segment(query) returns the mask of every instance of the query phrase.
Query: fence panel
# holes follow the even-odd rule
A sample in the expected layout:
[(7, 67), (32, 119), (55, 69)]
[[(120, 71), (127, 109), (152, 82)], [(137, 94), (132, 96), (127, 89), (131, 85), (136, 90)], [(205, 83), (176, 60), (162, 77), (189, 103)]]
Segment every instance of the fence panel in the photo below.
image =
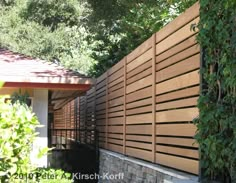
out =
[(62, 121), (63, 117), (63, 109), (59, 109), (55, 111), (54, 112), (54, 118), (53, 127), (51, 128), (57, 129), (61, 128), (65, 128), (65, 124), (63, 120)]
[(99, 146), (105, 149), (107, 140), (106, 129), (107, 131), (106, 124), (106, 117), (107, 103), (106, 99), (107, 89), (107, 73), (104, 73), (103, 75), (98, 78), (97, 79), (95, 87), (95, 93), (96, 91), (95, 98), (95, 105), (96, 103), (95, 110), (95, 114), (96, 122), (95, 120), (97, 131), (98, 129)]
[(151, 37), (137, 48), (131, 53), (127, 56), (126, 73), (127, 77), (126, 90), (126, 101), (125, 105), (126, 109), (126, 142), (125, 151), (127, 155), (146, 160), (153, 161), (152, 144), (152, 124), (153, 120), (152, 109), (152, 85), (153, 81), (152, 74), (152, 61), (154, 49), (152, 44), (153, 42), (153, 37)]
[(107, 125), (107, 148), (114, 151), (121, 153), (123, 153), (123, 135), (124, 115), (124, 103), (121, 101), (124, 101), (124, 79), (125, 81), (124, 74), (124, 59), (123, 59), (110, 69), (107, 72)]
[(96, 80), (94, 87), (89, 90), (85, 96), (79, 97), (79, 123), (80, 127), (94, 128), (95, 124), (98, 131), (99, 143), (99, 147), (156, 163), (162, 165), (170, 167), (195, 174), (198, 174), (199, 160), (198, 147), (193, 138), (197, 129), (191, 121), (198, 116), (198, 110), (196, 106), (199, 94), (200, 76), (199, 78), (200, 58), (200, 49), (195, 39), (197, 32), (190, 29), (193, 24), (197, 24), (199, 20), (199, 6), (197, 2), (196, 4), (147, 40), (114, 66)]
[(198, 110), (196, 106), (199, 93), (200, 77), (199, 78), (200, 58), (200, 49), (195, 40), (196, 32), (190, 30), (190, 26), (193, 24), (197, 24), (199, 19), (197, 10), (200, 7), (196, 4), (162, 30), (156, 34), (156, 105), (156, 163), (193, 173), (198, 175), (198, 163), (199, 156), (198, 151), (198, 147), (193, 138), (197, 128), (192, 123), (193, 119), (198, 116)]

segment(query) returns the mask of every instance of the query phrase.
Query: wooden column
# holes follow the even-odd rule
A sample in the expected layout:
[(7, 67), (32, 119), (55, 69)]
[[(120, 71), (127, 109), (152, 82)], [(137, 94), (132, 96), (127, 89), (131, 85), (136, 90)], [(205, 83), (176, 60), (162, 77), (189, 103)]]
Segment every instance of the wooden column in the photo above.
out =
[(108, 96), (109, 92), (108, 94), (108, 89), (109, 75), (108, 76), (109, 71), (109, 69), (106, 73), (106, 113), (105, 118), (106, 116), (105, 123), (105, 130), (106, 128), (105, 133), (105, 148), (108, 149), (108, 106), (109, 108), (108, 104), (109, 100), (108, 102), (109, 99)]
[[(94, 85), (94, 101), (93, 106), (94, 104), (93, 109), (93, 120), (94, 124), (93, 122), (94, 126), (94, 131), (95, 129), (94, 136), (94, 140), (97, 140), (98, 144), (99, 143), (99, 135), (97, 131), (96, 115), (96, 99), (97, 91), (96, 93), (97, 83), (97, 78)], [(97, 137), (98, 139), (96, 139)], [(97, 145), (99, 146), (99, 144)]]
[(126, 90), (127, 74), (126, 70), (127, 66), (127, 57), (125, 57), (124, 60), (124, 77), (123, 75), (124, 79), (124, 100), (123, 107), (124, 113), (124, 117), (123, 121), (124, 119), (123, 126), (123, 154), (126, 154)]
[[(86, 94), (84, 97), (84, 112), (83, 110), (84, 114), (84, 128), (87, 129), (87, 91)], [(84, 131), (84, 142), (87, 143), (87, 131)]]
[(156, 96), (156, 34), (153, 34), (152, 39), (152, 47), (153, 51), (152, 64), (152, 82), (153, 80), (152, 87), (152, 119), (152, 160), (155, 164), (156, 158), (155, 159), (156, 150), (156, 98), (155, 100)]

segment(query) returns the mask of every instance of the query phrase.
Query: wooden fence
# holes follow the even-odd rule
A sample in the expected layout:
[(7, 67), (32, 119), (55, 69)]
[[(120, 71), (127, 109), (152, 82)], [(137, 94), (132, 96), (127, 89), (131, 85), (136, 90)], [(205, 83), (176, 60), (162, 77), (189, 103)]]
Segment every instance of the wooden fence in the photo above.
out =
[(197, 32), (190, 29), (193, 24), (197, 24), (199, 20), (199, 5), (195, 4), (189, 9), (177, 18), (147, 40), (105, 73), (97, 79), (96, 84), (88, 91), (86, 95), (80, 98), (80, 122), (88, 128), (96, 128), (99, 132), (99, 147), (141, 159), (195, 174), (199, 173), (199, 158), (198, 147), (193, 138), (197, 129), (191, 121), (198, 116), (198, 110), (196, 106), (199, 93), (200, 79), (199, 75), (200, 61), (200, 48), (195, 39)]

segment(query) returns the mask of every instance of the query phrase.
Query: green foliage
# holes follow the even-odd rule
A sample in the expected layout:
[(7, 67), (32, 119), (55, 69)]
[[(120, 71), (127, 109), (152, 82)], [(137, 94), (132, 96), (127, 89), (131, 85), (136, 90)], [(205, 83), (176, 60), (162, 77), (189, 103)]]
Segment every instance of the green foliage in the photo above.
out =
[(88, 74), (89, 67), (94, 64), (94, 60), (90, 56), (91, 45), (86, 40), (88, 33), (79, 22), (83, 17), (79, 15), (87, 11), (83, 4), (74, 0), (60, 1), (50, 0), (52, 1), (16, 0), (16, 2), (13, 6), (9, 7), (0, 6), (0, 47), (4, 47), (9, 49), (29, 56), (36, 57), (57, 63), (69, 69), (81, 72), (83, 74)]
[(79, 24), (80, 12), (77, 8), (79, 7), (78, 1), (74, 0), (66, 0), (68, 1), (62, 0), (31, 0), (27, 2), (27, 4), (26, 8), (22, 14), (25, 19), (36, 22), (47, 27), (49, 27), (53, 30), (57, 29), (59, 25), (60, 24), (64, 24), (71, 27)]
[(0, 81), (0, 88), (4, 85), (4, 84), (5, 83)]
[(31, 151), (31, 146), (37, 134), (35, 131), (36, 126), (39, 124), (37, 118), (28, 107), (17, 102), (14, 104), (6, 103), (5, 104), (3, 98), (0, 102), (0, 112), (1, 110), (0, 117), (0, 180), (3, 182), (10, 178), (13, 174), (18, 173), (25, 173), (29, 172), (31, 168), (29, 155)]
[(87, 75), (97, 76), (101, 74), (117, 62), (153, 34), (197, 0), (186, 0), (182, 1), (174, 0), (152, 0), (148, 1), (138, 0), (132, 0), (128, 1), (124, 0), (33, 0), (0, 0), (0, 47), (4, 47), (14, 51), (34, 57), (36, 57), (57, 63), (69, 69), (75, 70)]
[(5, 6), (9, 6), (14, 4), (15, 2), (15, 0), (0, 0), (0, 5)]
[(199, 118), (195, 120), (198, 130), (196, 138), (200, 146), (202, 167), (206, 176), (212, 180), (218, 179), (223, 182), (227, 182), (226, 177), (231, 177), (231, 182), (236, 182), (236, 122), (236, 56), (236, 23), (235, 19), (236, 15), (236, 0), (219, 0), (215, 1), (209, 0), (200, 0), (200, 16), (201, 18), (198, 26), (200, 31), (197, 38), (204, 51), (203, 58), (203, 67), (201, 71), (204, 83), (202, 93), (198, 101), (198, 105), (200, 112)]
[(91, 39), (95, 42), (92, 56), (97, 62), (91, 70), (91, 75), (99, 76), (109, 68), (120, 60), (148, 38), (154, 33), (159, 30), (179, 14), (195, 2), (197, 1), (195, 0), (178, 1), (154, 0), (147, 1), (137, 0), (128, 1), (122, 0), (107, 1), (99, 0), (97, 1), (89, 0), (88, 1), (93, 11), (88, 18), (87, 27), (88, 25), (89, 30), (95, 34)]
[[(17, 102), (19, 102), (21, 104), (28, 104), (29, 102), (29, 95), (26, 91), (23, 95), (21, 92), (21, 89), (19, 89), (19, 92), (16, 92), (11, 95), (11, 103), (13, 104)], [(29, 104), (28, 106), (30, 106)]]
[[(55, 183), (59, 182), (64, 183), (72, 183), (71, 175), (61, 170), (52, 169), (48, 168), (37, 168), (33, 167), (30, 161), (30, 154), (32, 150), (32, 145), (34, 140), (37, 135), (35, 131), (36, 127), (39, 127), (39, 123), (36, 116), (31, 110), (25, 103), (28, 96), (27, 94), (21, 96), (21, 92), (16, 94), (14, 94), (15, 98), (13, 103), (5, 103), (4, 99), (0, 98), (0, 161), (0, 183), (8, 183), (6, 182), (14, 183), (26, 183), (24, 182), (33, 183), (37, 182), (40, 183)], [(39, 158), (47, 153), (51, 149), (44, 148), (38, 154)], [(4, 83), (0, 82), (0, 89), (3, 84)]]

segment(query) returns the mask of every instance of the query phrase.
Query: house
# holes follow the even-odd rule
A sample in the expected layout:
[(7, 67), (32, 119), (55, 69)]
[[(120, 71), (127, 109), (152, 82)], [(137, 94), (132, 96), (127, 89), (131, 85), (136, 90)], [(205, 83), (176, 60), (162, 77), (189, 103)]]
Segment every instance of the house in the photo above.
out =
[[(34, 112), (37, 116), (39, 121), (43, 127), (38, 129), (39, 133), (39, 137), (37, 138), (33, 148), (35, 152), (39, 148), (47, 147), (48, 143), (48, 128), (50, 127), (48, 117), (49, 112), (51, 112), (59, 108), (77, 96), (83, 93), (89, 89), (93, 83), (93, 79), (87, 77), (79, 73), (68, 70), (64, 68), (53, 63), (50, 63), (46, 61), (30, 57), (4, 49), (0, 49), (0, 81), (4, 82), (3, 88), (0, 89), (0, 96), (4, 96), (7, 100), (13, 93), (21, 91), (23, 94), (27, 92), (31, 101), (31, 106)], [(47, 157), (44, 157), (43, 160), (35, 161), (36, 164), (40, 166), (47, 166)]]

